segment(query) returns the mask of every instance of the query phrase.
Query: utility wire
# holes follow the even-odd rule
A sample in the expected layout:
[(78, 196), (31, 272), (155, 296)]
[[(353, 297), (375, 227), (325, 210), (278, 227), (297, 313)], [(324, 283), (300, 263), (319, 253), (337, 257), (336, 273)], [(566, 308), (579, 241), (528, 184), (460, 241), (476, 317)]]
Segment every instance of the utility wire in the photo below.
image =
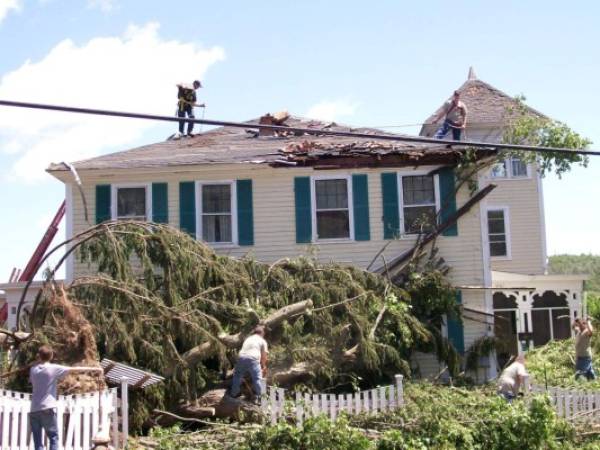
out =
[(310, 135), (352, 137), (362, 139), (372, 139), (440, 145), (455, 145), (479, 148), (490, 151), (494, 151), (498, 149), (515, 150), (527, 152), (543, 152), (600, 156), (600, 151), (586, 150), (575, 150), (564, 148), (547, 147), (498, 143), (488, 143), (473, 141), (465, 141), (443, 140), (417, 136), (352, 132), (274, 125), (253, 124), (238, 122), (201, 119), (194, 119), (157, 115), (74, 107), (3, 100), (0, 100), (0, 106), (4, 106), (46, 110), (85, 114), (173, 122), (183, 121), (189, 123), (250, 129), (263, 129), (286, 132), (296, 132)]

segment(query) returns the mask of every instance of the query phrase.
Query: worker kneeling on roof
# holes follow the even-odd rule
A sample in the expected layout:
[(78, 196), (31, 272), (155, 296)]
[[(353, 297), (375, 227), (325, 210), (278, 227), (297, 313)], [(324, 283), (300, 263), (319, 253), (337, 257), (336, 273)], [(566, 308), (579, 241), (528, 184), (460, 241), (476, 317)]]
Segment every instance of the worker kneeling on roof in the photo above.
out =
[(441, 126), (437, 131), (434, 137), (438, 139), (443, 139), (452, 129), (453, 140), (457, 141), (461, 140), (462, 129), (465, 129), (467, 121), (467, 109), (465, 104), (460, 99), (460, 91), (455, 91), (451, 101), (447, 101), (442, 109), (433, 119), (434, 125), (443, 116), (445, 116), (444, 121)]
[[(206, 106), (203, 104), (196, 104), (197, 99), (196, 94), (196, 90), (202, 87), (201, 81), (195, 80), (192, 85), (185, 83), (177, 84), (178, 92), (178, 103), (177, 116), (181, 118), (187, 117), (191, 119), (195, 118), (193, 111), (193, 106), (204, 107)], [(184, 132), (185, 121), (179, 121), (179, 133), (175, 136), (178, 138), (182, 136)], [(194, 124), (194, 122), (188, 122), (187, 135), (191, 137)]]
[(263, 394), (261, 383), (263, 377), (266, 373), (268, 346), (264, 338), (265, 330), (263, 326), (257, 326), (254, 330), (252, 335), (246, 338), (239, 353), (239, 357), (235, 367), (231, 387), (229, 392), (231, 397), (238, 397), (240, 394), (240, 388), (243, 378), (246, 374), (250, 375), (253, 390), (258, 398)]

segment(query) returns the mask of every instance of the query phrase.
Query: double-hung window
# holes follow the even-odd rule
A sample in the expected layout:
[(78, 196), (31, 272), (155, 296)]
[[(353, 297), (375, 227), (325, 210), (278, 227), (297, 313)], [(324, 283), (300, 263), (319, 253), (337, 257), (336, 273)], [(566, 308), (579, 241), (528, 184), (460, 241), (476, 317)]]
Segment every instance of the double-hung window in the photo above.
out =
[(149, 195), (150, 187), (147, 185), (114, 185), (112, 191), (113, 219), (120, 219), (139, 220), (144, 221), (150, 219), (150, 208)]
[(348, 176), (338, 178), (313, 178), (313, 189), (314, 201), (313, 222), (317, 240), (330, 239), (353, 239), (352, 230), (351, 189)]
[(487, 212), (488, 234), (490, 256), (498, 258), (510, 258), (510, 239), (508, 213), (508, 208), (490, 208)]
[(204, 241), (208, 243), (223, 244), (231, 244), (236, 242), (236, 232), (234, 212), (235, 210), (235, 186), (233, 182), (220, 182), (216, 183), (199, 183), (198, 187), (200, 202), (199, 208), (200, 214), (200, 218), (199, 223), (200, 227), (199, 234)]
[(518, 157), (514, 156), (496, 163), (491, 170), (491, 174), (492, 178), (526, 178), (529, 176), (528, 167), (527, 163)]
[(403, 220), (403, 230), (404, 234), (416, 234), (431, 230), (436, 224), (436, 215), (438, 209), (435, 177), (430, 175), (404, 176), (400, 174), (401, 197), (402, 201), (401, 209), (401, 213)]

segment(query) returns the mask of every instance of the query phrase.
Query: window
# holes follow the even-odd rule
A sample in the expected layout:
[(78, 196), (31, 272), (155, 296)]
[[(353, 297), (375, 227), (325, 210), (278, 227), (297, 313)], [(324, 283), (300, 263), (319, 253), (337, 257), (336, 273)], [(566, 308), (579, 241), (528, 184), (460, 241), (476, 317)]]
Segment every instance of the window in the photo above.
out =
[(150, 215), (149, 210), (148, 194), (149, 188), (145, 186), (114, 186), (113, 193), (113, 203), (117, 209), (113, 213), (113, 218), (120, 219), (143, 220), (148, 220)]
[(352, 239), (350, 219), (351, 221), (349, 182), (348, 178), (338, 178), (334, 179), (314, 179), (315, 210), (314, 219), (316, 223), (316, 239)]
[(200, 184), (200, 211), (201, 219), (200, 221), (201, 231), (200, 235), (205, 242), (212, 243), (235, 243), (234, 220), (233, 214), (234, 208), (233, 200), (234, 196), (233, 182), (226, 183)]
[(527, 164), (520, 159), (516, 157), (512, 157), (514, 158), (510, 158), (511, 168), (511, 174), (513, 178), (518, 177), (528, 177)]
[(491, 172), (491, 178), (524, 178), (528, 177), (528, 164), (517, 157), (511, 157), (497, 163), (492, 167)]
[(436, 225), (436, 213), (437, 209), (436, 200), (436, 190), (433, 176), (423, 175), (421, 176), (401, 176), (403, 229), (404, 233), (409, 234), (413, 234), (430, 230)]
[(490, 257), (510, 257), (509, 235), (508, 226), (508, 212), (506, 208), (500, 209), (491, 209), (487, 211), (488, 232), (490, 251)]

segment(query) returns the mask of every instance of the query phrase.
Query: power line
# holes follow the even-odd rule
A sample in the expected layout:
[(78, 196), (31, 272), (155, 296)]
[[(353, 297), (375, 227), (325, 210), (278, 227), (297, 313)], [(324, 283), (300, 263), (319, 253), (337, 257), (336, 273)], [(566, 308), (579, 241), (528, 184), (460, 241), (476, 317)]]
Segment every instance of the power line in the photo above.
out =
[(489, 143), (473, 141), (457, 141), (406, 135), (375, 134), (318, 129), (273, 125), (253, 124), (238, 122), (203, 119), (193, 119), (168, 116), (105, 110), (23, 102), (0, 100), (0, 106), (4, 106), (55, 111), (84, 114), (173, 122), (183, 121), (189, 123), (240, 128), (253, 128), (277, 131), (302, 133), (310, 135), (352, 137), (362, 139), (372, 139), (440, 145), (458, 145), (479, 148), (492, 151), (498, 149), (515, 150), (527, 152), (544, 152), (600, 156), (600, 151), (586, 150), (574, 150), (565, 148), (545, 147), (499, 143)]

